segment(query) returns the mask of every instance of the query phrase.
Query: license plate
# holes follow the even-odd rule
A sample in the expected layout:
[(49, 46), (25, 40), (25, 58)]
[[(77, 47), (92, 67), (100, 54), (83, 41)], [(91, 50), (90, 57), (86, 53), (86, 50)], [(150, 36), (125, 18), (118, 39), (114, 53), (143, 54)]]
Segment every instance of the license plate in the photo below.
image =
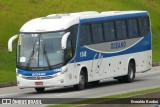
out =
[(43, 85), (43, 82), (35, 82), (35, 85)]

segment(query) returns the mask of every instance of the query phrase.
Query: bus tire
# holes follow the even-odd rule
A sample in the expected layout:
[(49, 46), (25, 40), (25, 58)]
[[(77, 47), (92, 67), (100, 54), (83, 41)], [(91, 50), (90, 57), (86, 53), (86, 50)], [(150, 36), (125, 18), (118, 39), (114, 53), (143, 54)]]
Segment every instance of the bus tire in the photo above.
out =
[(125, 78), (125, 82), (130, 83), (134, 81), (135, 75), (135, 67), (134, 69), (135, 65), (134, 64), (130, 62), (128, 68), (128, 73), (125, 77), (124, 80)]
[(35, 90), (39, 93), (43, 93), (45, 89), (44, 87), (39, 87), (41, 88), (35, 88)]
[(97, 81), (90, 82), (89, 84), (94, 85), (98, 85), (100, 81), (101, 80), (97, 80)]
[(79, 90), (83, 90), (85, 88), (86, 82), (86, 76), (83, 70), (81, 70), (79, 77), (79, 84), (75, 85), (74, 87)]
[(119, 83), (124, 83), (125, 81), (124, 77), (125, 79), (124, 75), (123, 77), (119, 77), (118, 80)]

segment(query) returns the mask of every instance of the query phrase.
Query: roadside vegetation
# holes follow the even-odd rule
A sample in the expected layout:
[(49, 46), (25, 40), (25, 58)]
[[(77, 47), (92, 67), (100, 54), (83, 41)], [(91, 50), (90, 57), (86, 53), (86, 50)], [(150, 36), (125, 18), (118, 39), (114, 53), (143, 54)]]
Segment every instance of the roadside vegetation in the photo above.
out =
[(3, 82), (16, 81), (15, 74), (16, 76), (15, 69), (16, 43), (14, 45), (14, 52), (10, 54), (7, 50), (7, 45), (8, 39), (12, 36), (16, 34), (18, 34), (19, 30), (24, 23), (34, 18), (41, 17), (48, 15), (48, 14), (61, 13), (75, 12), (82, 11), (95, 11), (102, 12), (100, 11), (127, 10), (145, 10), (149, 12), (150, 14), (152, 26), (153, 36), (153, 62), (159, 62), (160, 60), (160, 7), (160, 1), (158, 0), (15, 0), (0, 0), (0, 11), (1, 9), (0, 16), (0, 68), (0, 82)]

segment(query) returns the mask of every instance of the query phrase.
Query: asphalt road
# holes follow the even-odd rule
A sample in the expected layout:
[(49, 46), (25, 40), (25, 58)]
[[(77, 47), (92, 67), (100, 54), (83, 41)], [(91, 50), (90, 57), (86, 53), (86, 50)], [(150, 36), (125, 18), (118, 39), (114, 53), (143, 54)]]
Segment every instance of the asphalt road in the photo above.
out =
[[(62, 103), (70, 101), (78, 100), (78, 98), (93, 98), (100, 97), (108, 95), (123, 93), (129, 92), (146, 89), (158, 87), (160, 87), (160, 66), (156, 66), (158, 67), (154, 67), (150, 70), (148, 72), (136, 74), (136, 77), (134, 82), (132, 83), (119, 83), (115, 80), (114, 79), (110, 79), (102, 80), (99, 85), (93, 86), (94, 85), (90, 85), (84, 90), (78, 91), (73, 88), (73, 87), (57, 88), (53, 88), (45, 89), (47, 90), (43, 93), (38, 93), (33, 89), (20, 89), (16, 86), (4, 88), (0, 88), (0, 98), (54, 98), (53, 101), (53, 102), (57, 103)], [(14, 107), (22, 106), (26, 106), (28, 107), (28, 105), (0, 105), (1, 106), (16, 106)], [(35, 107), (36, 105), (31, 105), (29, 106), (31, 107)], [(45, 106), (46, 105), (41, 105), (41, 106)], [(36, 106), (40, 106), (39, 104)]]

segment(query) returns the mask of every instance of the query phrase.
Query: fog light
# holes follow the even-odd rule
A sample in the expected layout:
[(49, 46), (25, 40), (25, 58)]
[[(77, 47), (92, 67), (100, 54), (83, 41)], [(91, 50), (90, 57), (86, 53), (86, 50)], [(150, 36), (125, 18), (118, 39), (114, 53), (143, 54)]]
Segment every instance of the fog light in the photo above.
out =
[(65, 81), (62, 79), (61, 82), (62, 83)]

